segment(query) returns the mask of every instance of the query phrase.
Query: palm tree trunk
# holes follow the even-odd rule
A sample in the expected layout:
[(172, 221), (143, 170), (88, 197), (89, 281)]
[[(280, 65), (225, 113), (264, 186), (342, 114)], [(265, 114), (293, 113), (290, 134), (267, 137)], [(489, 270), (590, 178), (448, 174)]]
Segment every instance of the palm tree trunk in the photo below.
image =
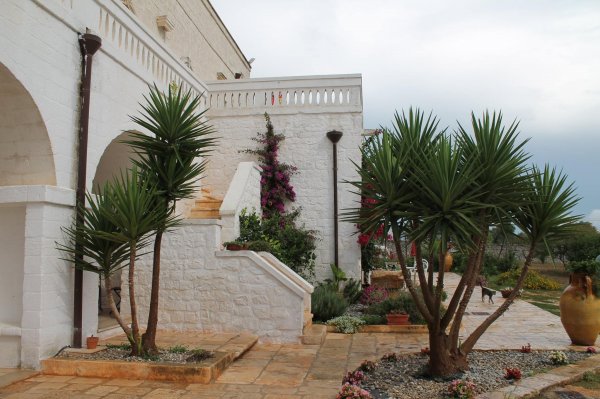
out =
[(146, 353), (157, 353), (156, 338), (156, 333), (158, 321), (159, 294), (160, 278), (160, 257), (163, 232), (162, 230), (158, 230), (155, 237), (153, 256), (152, 282), (150, 304), (146, 332), (143, 334), (142, 341), (143, 348)]
[(121, 316), (120, 312), (118, 310), (112, 295), (112, 284), (110, 279), (111, 275), (105, 275), (104, 278), (105, 286), (105, 290), (110, 308), (114, 316), (118, 323), (125, 333), (133, 348), (134, 344), (131, 329), (124, 321)]
[(509, 307), (512, 304), (523, 284), (533, 257), (536, 246), (535, 241), (531, 245), (520, 275), (513, 290), (510, 295), (503, 304), (499, 307), (489, 316), (470, 334), (461, 347), (466, 353), (470, 352), (478, 340), (492, 323), (500, 317)]
[(434, 377), (446, 377), (468, 370), (467, 354), (453, 348), (453, 344), (450, 337), (446, 334), (440, 331), (430, 331), (429, 335), (430, 351), (429, 356), (428, 373)]
[(128, 279), (129, 289), (129, 296), (131, 313), (132, 323), (131, 333), (133, 342), (131, 356), (138, 356), (142, 354), (141, 349), (141, 341), (137, 313), (137, 306), (135, 296), (135, 290), (134, 275), (135, 269), (136, 247), (134, 242), (130, 246), (130, 258)]

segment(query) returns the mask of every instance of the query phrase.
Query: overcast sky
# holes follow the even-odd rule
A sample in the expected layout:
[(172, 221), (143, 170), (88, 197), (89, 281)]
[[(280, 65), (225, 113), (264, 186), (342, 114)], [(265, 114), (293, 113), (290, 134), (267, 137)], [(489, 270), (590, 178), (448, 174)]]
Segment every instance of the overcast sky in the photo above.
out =
[(548, 162), (563, 169), (575, 183), (582, 199), (576, 211), (600, 228), (600, 1), (504, 0), (500, 1), (466, 0), (407, 1), (381, 0), (211, 0), (214, 6), (248, 59), (255, 58), (251, 77), (294, 76), (298, 75), (362, 73), (363, 81), (364, 127), (390, 126), (394, 111), (418, 106), (439, 116), (444, 126), (455, 128), (457, 122), (466, 123), (472, 110), (479, 115), (486, 109), (503, 111), (506, 123), (518, 118), (522, 137), (532, 137), (528, 148), (537, 164)]

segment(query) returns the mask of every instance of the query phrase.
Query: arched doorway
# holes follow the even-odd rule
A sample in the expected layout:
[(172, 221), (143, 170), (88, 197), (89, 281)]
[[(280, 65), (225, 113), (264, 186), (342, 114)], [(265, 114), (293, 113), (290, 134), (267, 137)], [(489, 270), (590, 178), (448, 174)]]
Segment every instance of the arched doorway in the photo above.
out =
[[(122, 142), (130, 137), (130, 132), (124, 132), (112, 140), (106, 148), (99, 161), (93, 181), (93, 187), (92, 192), (96, 194), (99, 193), (99, 188), (114, 177), (132, 166), (131, 159), (137, 157), (128, 145)], [(99, 286), (98, 319), (98, 331), (101, 332), (118, 326), (116, 321), (112, 316), (108, 304), (107, 297), (101, 280)], [(122, 271), (118, 271), (112, 278), (113, 296), (115, 303), (120, 304), (121, 295), (120, 288), (122, 283), (121, 278)]]
[[(7, 186), (56, 185), (56, 179), (53, 155), (47, 130), (36, 104), (28, 91), (6, 67), (0, 63), (0, 188)], [(0, 269), (2, 273), (0, 280), (0, 367), (19, 367), (21, 360), (21, 342), (20, 331), (22, 326), (24, 274), (27, 206), (24, 202), (1, 196), (7, 191), (3, 189), (0, 193)], [(36, 226), (30, 228), (35, 230)]]

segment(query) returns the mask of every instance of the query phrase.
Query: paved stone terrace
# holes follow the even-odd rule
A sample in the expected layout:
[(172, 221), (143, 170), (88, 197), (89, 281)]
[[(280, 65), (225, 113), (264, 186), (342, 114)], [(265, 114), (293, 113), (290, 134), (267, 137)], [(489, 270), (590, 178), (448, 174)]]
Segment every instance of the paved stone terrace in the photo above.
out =
[[(106, 398), (115, 399), (138, 398), (227, 398), (266, 399), (330, 399), (335, 397), (345, 371), (355, 369), (363, 359), (377, 359), (387, 352), (414, 352), (427, 345), (427, 334), (405, 334), (377, 333), (348, 335), (329, 333), (323, 345), (275, 344), (258, 344), (232, 364), (216, 382), (210, 385), (170, 383), (135, 380), (114, 380), (74, 377), (36, 376), (0, 389), (0, 398), (21, 399), (54, 398)], [(477, 348), (482, 349), (518, 349), (529, 342), (534, 349), (566, 349), (571, 345), (558, 317), (518, 299), (510, 310), (495, 323), (482, 337)], [(476, 288), (462, 327), (463, 336), (476, 327), (483, 318), (503, 302), (500, 295), (494, 297), (495, 304), (481, 303), (480, 289)], [(192, 345), (200, 343), (198, 334), (185, 333), (180, 335), (169, 335), (161, 337), (164, 343), (176, 343)], [(449, 274), (446, 281), (447, 291), (451, 293), (458, 282), (458, 275)], [(225, 334), (213, 334), (212, 339), (217, 340)]]

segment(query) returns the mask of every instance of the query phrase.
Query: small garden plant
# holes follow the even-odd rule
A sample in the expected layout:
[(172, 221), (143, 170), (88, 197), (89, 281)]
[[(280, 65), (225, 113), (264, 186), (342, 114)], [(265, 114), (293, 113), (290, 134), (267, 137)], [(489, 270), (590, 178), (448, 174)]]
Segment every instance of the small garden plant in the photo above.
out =
[(336, 399), (372, 399), (371, 394), (367, 391), (356, 385), (352, 385), (348, 383), (345, 383), (340, 390), (340, 391), (336, 397)]
[(549, 359), (553, 365), (564, 365), (569, 363), (567, 356), (564, 352), (560, 351), (552, 351), (549, 356)]
[(346, 310), (348, 306), (348, 303), (342, 294), (341, 294), (327, 285), (320, 285), (314, 288), (311, 298), (311, 311), (313, 314), (314, 320), (325, 322), (342, 315)]
[(448, 387), (448, 392), (450, 397), (458, 399), (470, 399), (475, 397), (476, 393), (476, 388), (475, 384), (467, 380), (459, 380), (457, 379), (452, 381)]
[(328, 325), (336, 326), (336, 331), (341, 333), (348, 334), (353, 334), (358, 332), (360, 326), (365, 325), (365, 321), (360, 318), (352, 316), (344, 315), (332, 319), (327, 322)]
[(188, 349), (186, 346), (182, 345), (175, 345), (168, 348), (168, 352), (173, 353), (184, 353), (188, 351)]
[(520, 369), (516, 367), (514, 368), (506, 368), (504, 378), (508, 380), (520, 380), (522, 377), (522, 373)]
[(349, 372), (344, 376), (342, 383), (345, 384), (347, 383), (351, 385), (361, 385), (362, 382), (366, 380), (366, 377), (363, 371), (357, 370)]
[(360, 300), (361, 303), (368, 306), (380, 303), (384, 301), (389, 298), (389, 293), (383, 288), (372, 285), (363, 290), (362, 296)]
[(378, 364), (376, 362), (369, 360), (364, 360), (357, 369), (366, 372), (374, 371)]

